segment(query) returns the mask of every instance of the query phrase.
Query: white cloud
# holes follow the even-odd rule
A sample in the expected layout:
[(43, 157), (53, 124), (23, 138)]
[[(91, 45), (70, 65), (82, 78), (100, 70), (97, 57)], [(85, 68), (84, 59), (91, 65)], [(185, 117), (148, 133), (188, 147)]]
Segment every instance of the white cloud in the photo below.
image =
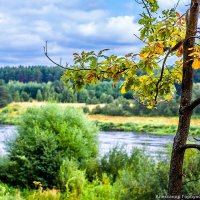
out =
[(133, 42), (133, 33), (138, 34), (139, 26), (138, 24), (134, 22), (134, 16), (117, 16), (119, 17), (114, 17), (106, 18), (106, 19), (99, 22), (91, 22), (84, 24), (77, 25), (77, 30), (80, 37), (82, 36), (86, 36), (92, 38), (98, 38), (95, 40), (102, 40), (109, 41), (114, 44), (115, 43), (129, 43), (129, 44)]
[(65, 58), (67, 55), (67, 60), (71, 61), (73, 52), (85, 50), (98, 50), (104, 48), (109, 48), (113, 49), (113, 53), (124, 54), (131, 49), (133, 44), (137, 43), (137, 39), (134, 40), (133, 33), (137, 33), (139, 27), (136, 23), (135, 16), (112, 16), (111, 11), (103, 9), (100, 5), (106, 0), (101, 0), (97, 2), (90, 0), (80, 1), (82, 0), (45, 0), (41, 1), (35, 0), (30, 0), (26, 1), (22, 0), (5, 0), (7, 1), (0, 0), (1, 5), (0, 10), (0, 28), (1, 32), (0, 43), (0, 53), (1, 57), (0, 64), (25, 64), (29, 63), (31, 65), (38, 64), (43, 65), (47, 64), (50, 65), (49, 61), (43, 56), (43, 46), (48, 39), (49, 43), (49, 51), (53, 57), (57, 60), (61, 57)]
[[(172, 8), (177, 5), (178, 0), (158, 0), (159, 5), (161, 9), (168, 9)], [(178, 8), (184, 9), (186, 5), (187, 5), (191, 2), (188, 0), (181, 0), (178, 5)]]
[(98, 29), (97, 25), (95, 25), (92, 21), (91, 23), (85, 24), (83, 24), (79, 25), (78, 29), (79, 29), (78, 31), (84, 36), (91, 36), (89, 37), (94, 36), (97, 34), (97, 27)]
[(137, 34), (139, 29), (140, 28), (138, 24), (134, 22), (134, 16), (121, 16), (117, 17), (113, 17), (109, 19), (107, 24), (106, 27), (107, 30), (111, 35), (117, 37), (115, 38), (122, 42), (126, 42), (129, 43), (133, 34)]

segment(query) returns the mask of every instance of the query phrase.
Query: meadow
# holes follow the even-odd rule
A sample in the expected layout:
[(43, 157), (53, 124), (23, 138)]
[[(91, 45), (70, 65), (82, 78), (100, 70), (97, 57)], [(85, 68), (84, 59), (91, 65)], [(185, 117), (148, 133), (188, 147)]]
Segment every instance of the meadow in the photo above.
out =
[[(101, 130), (108, 131), (127, 131), (140, 132), (152, 134), (159, 134), (163, 135), (170, 134), (175, 134), (177, 127), (178, 121), (178, 117), (173, 117), (151, 116), (115, 116), (87, 114), (87, 118), (91, 121), (94, 121), (99, 126)], [(38, 102), (35, 101), (31, 102), (15, 102), (11, 103), (5, 107), (0, 109), (0, 124), (17, 124), (18, 122), (19, 116), (27, 110), (27, 108), (34, 107), (41, 107), (50, 104), (46, 102)], [(97, 106), (92, 104), (88, 105), (84, 103), (52, 103), (60, 107), (72, 107), (79, 108), (84, 111), (85, 108), (90, 111)], [(191, 122), (191, 135), (200, 135), (200, 118), (194, 116)], [(104, 107), (104, 104), (100, 104), (100, 106)]]

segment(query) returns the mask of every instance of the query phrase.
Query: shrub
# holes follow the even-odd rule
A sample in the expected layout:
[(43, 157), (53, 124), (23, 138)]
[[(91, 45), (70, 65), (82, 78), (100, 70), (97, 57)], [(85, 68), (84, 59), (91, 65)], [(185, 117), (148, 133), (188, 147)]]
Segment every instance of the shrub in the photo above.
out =
[(89, 113), (90, 111), (88, 107), (86, 106), (84, 107), (83, 108), (83, 112), (85, 113)]
[(98, 149), (96, 135), (97, 130), (95, 126), (86, 120), (86, 119), (82, 112), (76, 110), (68, 107), (64, 109), (60, 107), (52, 106), (47, 106), (40, 108), (34, 108), (28, 109), (22, 117), (18, 130), (18, 136), (14, 142), (10, 143), (9, 148), (8, 163), (0, 169), (1, 179), (7, 182), (21, 186), (33, 186), (33, 181), (38, 181), (47, 186), (50, 187), (57, 185), (56, 179), (58, 175), (60, 167), (62, 164), (63, 160), (67, 158), (76, 160), (80, 166), (88, 159), (97, 157)]
[(102, 171), (108, 175), (110, 175), (114, 182), (115, 180), (118, 175), (119, 170), (124, 168), (126, 167), (128, 163), (128, 158), (129, 160), (126, 150), (122, 147), (115, 147), (112, 149), (106, 154), (102, 157), (101, 161), (101, 165)]
[(86, 183), (85, 174), (85, 172), (78, 169), (78, 165), (76, 161), (67, 159), (65, 159), (62, 164), (60, 168), (58, 179), (60, 184), (60, 188), (65, 191), (65, 189), (69, 197), (71, 194), (69, 193), (73, 193), (73, 195), (80, 196)]

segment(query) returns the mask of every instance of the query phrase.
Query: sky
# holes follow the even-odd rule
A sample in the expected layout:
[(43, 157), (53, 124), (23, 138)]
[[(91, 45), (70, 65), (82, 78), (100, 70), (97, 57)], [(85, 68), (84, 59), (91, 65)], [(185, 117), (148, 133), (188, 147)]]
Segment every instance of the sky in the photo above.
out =
[[(135, 0), (47, 0), (0, 0), (0, 66), (36, 66), (34, 65), (51, 66), (53, 65), (44, 55), (43, 47), (48, 40), (48, 52), (52, 59), (59, 62), (61, 57), (63, 63), (73, 63), (73, 52), (89, 51), (93, 50), (97, 51), (105, 48), (109, 48), (111, 54), (124, 55), (130, 52), (138, 52), (141, 46), (141, 42), (133, 34), (137, 34), (140, 27), (137, 23), (140, 14), (143, 10), (142, 6), (136, 3)], [(173, 7), (177, 2), (177, 0), (158, 0), (161, 9), (165, 9)], [(177, 10), (184, 13), (190, 0), (181, 0)]]

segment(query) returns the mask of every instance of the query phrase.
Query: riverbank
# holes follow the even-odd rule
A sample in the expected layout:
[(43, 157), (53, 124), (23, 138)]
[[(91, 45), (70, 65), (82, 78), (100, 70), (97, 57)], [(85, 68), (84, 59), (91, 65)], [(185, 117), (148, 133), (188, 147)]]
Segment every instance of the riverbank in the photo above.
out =
[[(116, 116), (94, 115), (88, 115), (89, 120), (94, 121), (97, 125), (102, 131), (130, 131), (138, 133), (146, 133), (160, 135), (173, 135), (176, 133), (178, 121), (178, 117), (148, 117), (134, 116), (128, 117)], [(44, 102), (35, 102), (31, 103), (31, 102), (26, 103), (25, 101), (21, 103), (10, 103), (7, 107), (0, 109), (0, 124), (14, 125), (18, 124), (19, 117), (27, 108), (32, 107), (38, 107), (48, 104)], [(190, 133), (192, 135), (200, 135), (200, 118), (193, 118), (191, 122), (191, 126)], [(64, 106), (71, 106), (81, 108), (85, 107), (85, 104), (61, 104), (61, 103), (57, 105)], [(89, 109), (93, 109), (94, 105), (88, 105)]]
[[(177, 126), (175, 125), (166, 125), (162, 124), (160, 125), (158, 124), (156, 125), (140, 123), (130, 123), (132, 122), (126, 123), (120, 123), (104, 122), (96, 121), (97, 126), (103, 131), (125, 131), (139, 133), (145, 133), (157, 135), (175, 135), (177, 128)], [(191, 126), (190, 130), (190, 134), (196, 136), (200, 136), (200, 126)]]

